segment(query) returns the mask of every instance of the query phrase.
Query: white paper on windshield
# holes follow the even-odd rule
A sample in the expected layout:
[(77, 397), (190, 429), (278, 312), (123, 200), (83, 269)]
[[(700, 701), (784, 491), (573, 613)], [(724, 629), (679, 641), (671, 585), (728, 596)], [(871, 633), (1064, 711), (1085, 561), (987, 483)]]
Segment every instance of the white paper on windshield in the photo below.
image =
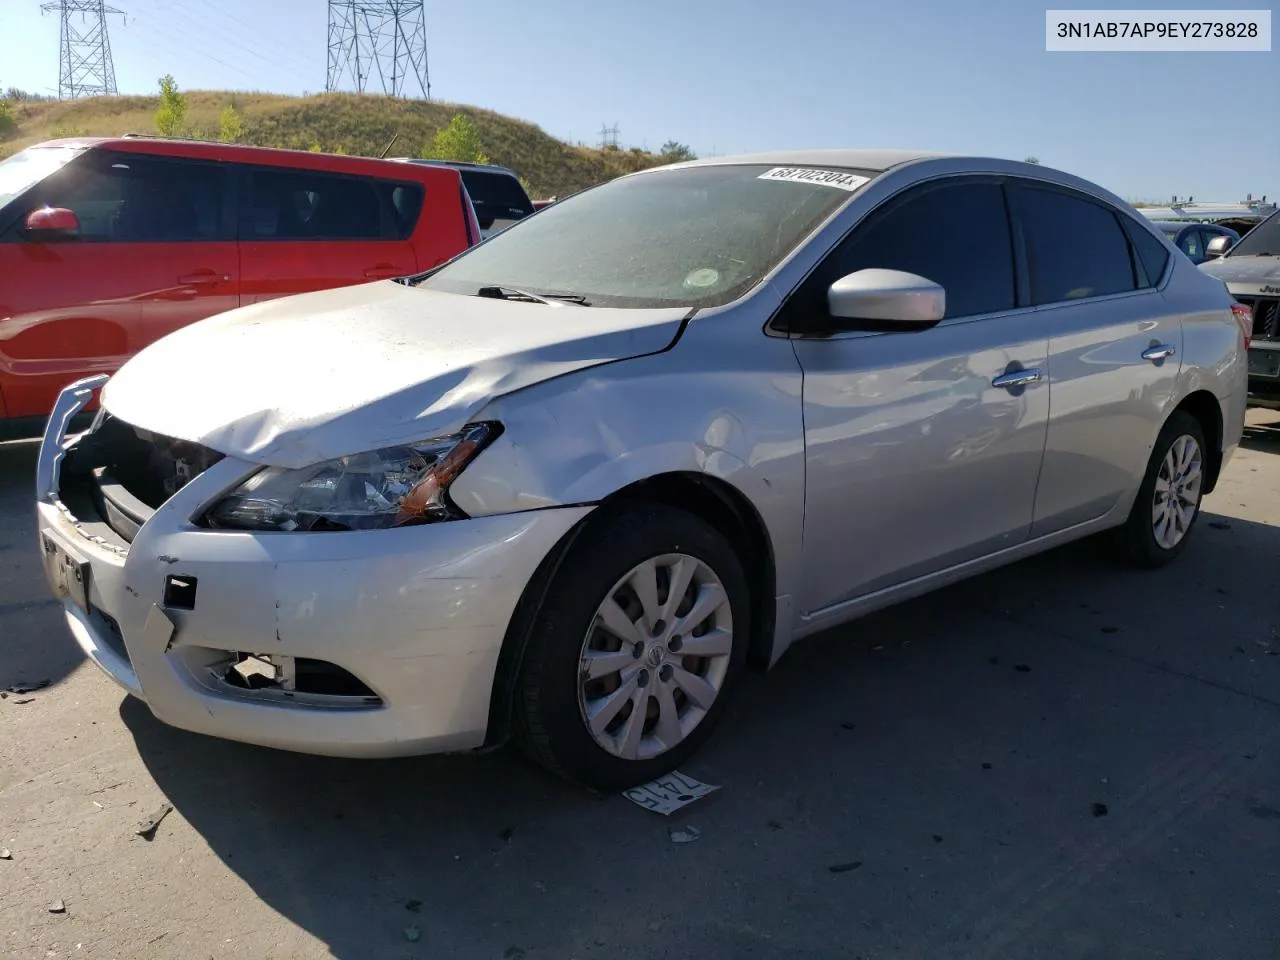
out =
[(869, 178), (846, 172), (808, 168), (784, 167), (776, 167), (760, 175), (757, 179), (790, 182), (800, 182), (828, 186), (852, 192), (869, 182)]
[(627, 790), (622, 795), (637, 805), (663, 815), (668, 815), (719, 789), (718, 785), (705, 784), (677, 772), (673, 772), (641, 786)]

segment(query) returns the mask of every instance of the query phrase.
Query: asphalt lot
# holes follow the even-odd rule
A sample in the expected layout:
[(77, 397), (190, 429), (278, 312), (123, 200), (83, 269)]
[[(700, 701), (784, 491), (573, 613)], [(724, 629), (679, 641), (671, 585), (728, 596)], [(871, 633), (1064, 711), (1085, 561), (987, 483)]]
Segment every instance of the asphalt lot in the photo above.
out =
[[(793, 649), (770, 675), (751, 677), (721, 731), (685, 772), (723, 788), (668, 820), (615, 797), (595, 797), (553, 780), (511, 753), (373, 763), (309, 758), (201, 738), (162, 726), (81, 658), (45, 591), (34, 546), (32, 443), (0, 444), (0, 686), (49, 679), (51, 687), (0, 701), (0, 849), (0, 956), (118, 958), (610, 958), (659, 956), (866, 958), (1270, 958), (1280, 954), (1280, 413), (1252, 412), (1247, 441), (1209, 501), (1187, 554), (1170, 570), (1140, 574), (1107, 563), (1094, 543), (1076, 545), (882, 613)], [(167, 800), (175, 807), (149, 842), (134, 835), (136, 824)], [(668, 832), (694, 825), (702, 832), (696, 843), (673, 844)]]

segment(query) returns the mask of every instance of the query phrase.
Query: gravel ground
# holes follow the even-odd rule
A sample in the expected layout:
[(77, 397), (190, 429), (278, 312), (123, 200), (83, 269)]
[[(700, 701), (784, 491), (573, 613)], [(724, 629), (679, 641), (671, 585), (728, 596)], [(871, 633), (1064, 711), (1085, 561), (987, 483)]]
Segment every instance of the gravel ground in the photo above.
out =
[[(42, 585), (30, 505), (35, 446), (0, 444), (0, 686), (47, 678), (48, 688), (0, 700), (0, 853), (0, 956), (20, 958), (613, 958), (669, 956), (863, 958), (1269, 958), (1280, 955), (1280, 413), (1252, 412), (1246, 446), (1231, 464), (1182, 560), (1169, 570), (1143, 574), (1108, 565), (1092, 542), (1073, 546), (892, 609), (793, 648), (771, 674), (749, 678), (723, 728), (685, 772), (723, 788), (667, 820), (616, 797), (593, 797), (548, 777), (510, 753), (383, 762), (341, 761), (290, 755), (190, 735), (161, 725), (82, 659)], [(139, 822), (166, 803), (175, 807), (148, 841), (134, 834)], [(697, 842), (674, 844), (670, 831), (698, 828)]]

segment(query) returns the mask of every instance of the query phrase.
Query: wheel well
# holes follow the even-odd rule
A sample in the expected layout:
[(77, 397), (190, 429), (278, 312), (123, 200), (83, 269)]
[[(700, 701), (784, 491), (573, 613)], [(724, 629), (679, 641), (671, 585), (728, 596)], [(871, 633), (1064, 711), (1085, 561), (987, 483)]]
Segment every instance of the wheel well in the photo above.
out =
[(508, 737), (515, 689), (531, 624), (556, 573), (579, 536), (585, 531), (602, 508), (633, 502), (658, 503), (695, 513), (729, 540), (743, 564), (755, 606), (748, 652), (748, 666), (764, 670), (770, 661), (776, 614), (776, 570), (771, 542), (762, 519), (748, 499), (728, 483), (698, 473), (682, 472), (657, 475), (622, 488), (599, 503), (596, 509), (570, 530), (544, 559), (522, 595), (504, 637), (491, 696), (488, 727), (484, 750), (501, 745)]
[(1222, 464), (1223, 423), (1220, 403), (1212, 393), (1206, 390), (1197, 390), (1182, 400), (1176, 409), (1188, 412), (1198, 420), (1203, 430), (1207, 447), (1208, 469), (1204, 494), (1211, 493), (1216, 486)]

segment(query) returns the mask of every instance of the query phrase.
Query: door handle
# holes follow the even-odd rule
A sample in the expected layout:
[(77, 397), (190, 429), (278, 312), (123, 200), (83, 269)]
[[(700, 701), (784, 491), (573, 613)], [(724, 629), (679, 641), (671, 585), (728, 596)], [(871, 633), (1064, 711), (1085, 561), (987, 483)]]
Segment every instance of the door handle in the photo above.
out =
[(1164, 344), (1160, 344), (1149, 347), (1141, 353), (1141, 357), (1145, 360), (1156, 362), (1160, 361), (1172, 356), (1176, 353), (1176, 348), (1172, 345)]
[(1006, 389), (1012, 389), (1025, 386), (1040, 381), (1043, 377), (1041, 370), (1031, 369), (1026, 369), (1009, 372), (998, 376), (992, 379), (992, 387)]
[(218, 274), (210, 270), (204, 270), (183, 275), (178, 277), (178, 282), (185, 285), (204, 285), (213, 284), (219, 282), (230, 282), (230, 276)]

